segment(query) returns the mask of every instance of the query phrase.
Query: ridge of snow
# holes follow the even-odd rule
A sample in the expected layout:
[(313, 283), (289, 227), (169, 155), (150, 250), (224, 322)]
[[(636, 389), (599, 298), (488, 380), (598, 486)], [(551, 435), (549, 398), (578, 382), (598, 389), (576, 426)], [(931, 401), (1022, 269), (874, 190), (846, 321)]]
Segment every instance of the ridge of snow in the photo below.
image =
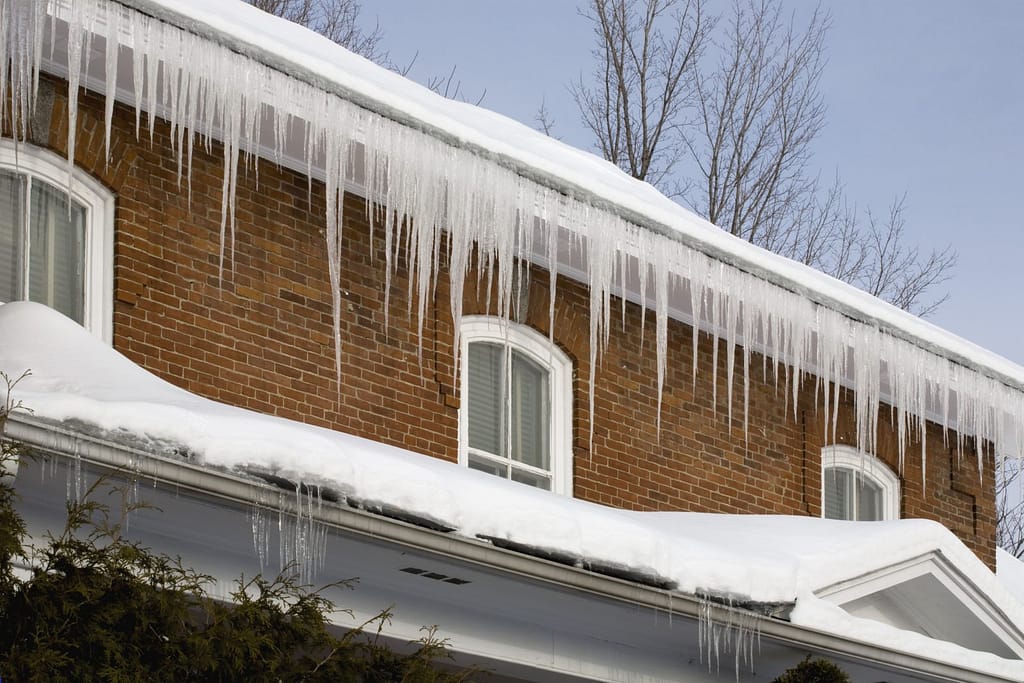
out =
[(466, 538), (491, 537), (533, 547), (560, 551), (589, 562), (619, 566), (672, 581), (679, 592), (758, 602), (797, 603), (790, 620), (795, 624), (991, 673), (1024, 677), (1024, 663), (970, 650), (853, 616), (815, 596), (816, 590), (934, 551), (940, 552), (1016, 623), (1024, 623), (1024, 612), (991, 573), (952, 533), (937, 523), (921, 520), (857, 523), (802, 517), (665, 512), (631, 512), (560, 496), (443, 461), (354, 436), (221, 404), (189, 393), (150, 374), (60, 314), (40, 304), (17, 302), (0, 305), (0, 369), (13, 378), (30, 369), (13, 394), (40, 419), (58, 421), (77, 420), (111, 432), (119, 431), (185, 446), (205, 466), (245, 472), (254, 467), (300, 483), (328, 487), (354, 499), (389, 505), (411, 514), (439, 520)]

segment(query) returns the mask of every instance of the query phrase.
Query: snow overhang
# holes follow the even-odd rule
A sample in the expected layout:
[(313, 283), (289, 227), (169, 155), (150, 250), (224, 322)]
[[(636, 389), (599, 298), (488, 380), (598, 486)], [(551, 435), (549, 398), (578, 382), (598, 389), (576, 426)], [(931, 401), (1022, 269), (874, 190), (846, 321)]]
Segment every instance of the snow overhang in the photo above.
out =
[[(383, 634), (394, 643), (417, 639), (420, 625), (438, 623), (460, 665), (485, 665), (497, 675), (554, 683), (588, 680), (628, 681), (642, 674), (649, 681), (768, 681), (808, 654), (831, 658), (856, 680), (910, 683), (923, 681), (1002, 682), (1016, 680), (1014, 676), (974, 669), (969, 658), (953, 665), (877, 643), (866, 643), (676, 592), (647, 586), (337, 504), (307, 505), (303, 497), (253, 478), (201, 467), (18, 414), (5, 423), (5, 436), (25, 444), (33, 455), (23, 463), (15, 483), (32, 534), (61, 526), (65, 500), (104, 477), (110, 486), (122, 486), (156, 508), (133, 511), (125, 532), (154, 550), (181, 556), (187, 564), (214, 577), (221, 595), (238, 575), (276, 570), (275, 546), (291, 544), (303, 532), (323, 533), (321, 569), (309, 579), (325, 582), (359, 576), (356, 590), (328, 594), (339, 606), (353, 609), (354, 615), (335, 614), (339, 626), (353, 626), (391, 604), (396, 612)], [(282, 529), (262, 556), (253, 546), (254, 530), (261, 526), (271, 534)]]
[(970, 649), (988, 652), (1010, 659), (1021, 659), (1024, 655), (1024, 633), (985, 593), (937, 550), (818, 590), (815, 595), (837, 605), (853, 616), (871, 619), (933, 638), (959, 644)]

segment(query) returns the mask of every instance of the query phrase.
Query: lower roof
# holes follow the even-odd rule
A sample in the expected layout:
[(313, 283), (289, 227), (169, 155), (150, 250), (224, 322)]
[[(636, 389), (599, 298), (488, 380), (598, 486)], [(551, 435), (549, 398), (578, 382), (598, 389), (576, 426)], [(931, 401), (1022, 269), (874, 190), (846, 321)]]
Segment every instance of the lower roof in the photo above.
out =
[[(0, 369), (15, 378), (28, 368), (32, 372), (14, 387), (14, 398), (32, 410), (32, 421), (70, 452), (82, 434), (187, 464), (205, 481), (241, 474), (258, 485), (247, 494), (255, 505), (292, 498), (312, 509), (354, 506), (430, 528), (449, 537), (510, 549), (603, 573), (660, 595), (677, 595), (706, 604), (743, 605), (745, 613), (787, 619), (797, 627), (880, 648), (897, 643), (899, 652), (987, 675), (1024, 678), (1024, 662), (975, 651), (901, 627), (893, 618), (858, 618), (842, 606), (870, 594), (885, 598), (912, 595), (918, 583), (899, 589), (905, 580), (886, 570), (925, 557), (933, 558), (924, 575), (951, 580), (959, 586), (929, 593), (962, 605), (1011, 650), (1021, 639), (1015, 624), (1024, 623), (1024, 610), (968, 548), (940, 524), (921, 520), (857, 523), (799, 517), (627, 512), (556, 495), (369, 440), (243, 410), (194, 396), (151, 375), (102, 343), (73, 322), (40, 304), (13, 303), (0, 306)], [(837, 590), (866, 585), (871, 589), (847, 600), (832, 598)], [(313, 548), (302, 560), (314, 567), (320, 558)], [(265, 485), (267, 480), (291, 486), (284, 491)], [(192, 525), (185, 536), (203, 533)], [(977, 648), (978, 638), (961, 641)], [(933, 635), (956, 638), (950, 631)]]
[(358, 625), (390, 606), (393, 615), (381, 634), (398, 647), (421, 636), (422, 626), (436, 623), (460, 666), (477, 665), (491, 672), (485, 680), (505, 683), (520, 679), (543, 683), (572, 683), (585, 680), (620, 681), (769, 681), (810, 654), (834, 660), (853, 680), (915, 683), (922, 681), (1003, 682), (1011, 679), (907, 654), (891, 643), (881, 645), (862, 643), (737, 609), (555, 563), (340, 505), (314, 506), (312, 516), (305, 501), (249, 479), (157, 457), (50, 426), (19, 420), (7, 428), (32, 446), (34, 457), (22, 463), (16, 479), (20, 510), (34, 539), (63, 523), (65, 496), (83, 492), (104, 476), (107, 485), (135, 492), (146, 505), (122, 521), (127, 536), (159, 553), (180, 557), (186, 565), (216, 579), (211, 594), (222, 597), (241, 574), (275, 573), (306, 538), (319, 547), (316, 571), (301, 577), (316, 585), (356, 577), (355, 589), (330, 588), (322, 595), (353, 614), (336, 612), (332, 618), (342, 629)]

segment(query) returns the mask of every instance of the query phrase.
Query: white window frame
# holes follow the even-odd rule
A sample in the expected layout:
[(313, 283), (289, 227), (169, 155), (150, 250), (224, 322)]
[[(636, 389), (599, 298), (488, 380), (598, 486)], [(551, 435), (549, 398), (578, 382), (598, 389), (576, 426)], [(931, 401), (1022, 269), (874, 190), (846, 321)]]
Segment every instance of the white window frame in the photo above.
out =
[(571, 436), (572, 414), (572, 360), (545, 336), (527, 326), (512, 322), (504, 322), (493, 316), (465, 316), (462, 321), (460, 332), (460, 350), (459, 464), (468, 467), (468, 374), (466, 367), (470, 343), (487, 342), (508, 346), (521, 353), (548, 371), (551, 413), (549, 426), (550, 432), (551, 492), (571, 497), (573, 490), (572, 445)]
[[(114, 217), (115, 200), (113, 194), (94, 178), (77, 167), (70, 170), (70, 197), (86, 209), (83, 290), (84, 294), (83, 325), (88, 331), (108, 344), (112, 344), (113, 291)], [(45, 149), (26, 143), (0, 138), (0, 169), (17, 173), (48, 184), (61, 191), (69, 192), (69, 168), (67, 159)]]
[(821, 471), (821, 517), (825, 516), (826, 477), (832, 469), (845, 469), (871, 481), (880, 487), (882, 504), (882, 520), (894, 520), (900, 518), (900, 482), (898, 477), (888, 466), (875, 456), (844, 445), (835, 445), (822, 448)]

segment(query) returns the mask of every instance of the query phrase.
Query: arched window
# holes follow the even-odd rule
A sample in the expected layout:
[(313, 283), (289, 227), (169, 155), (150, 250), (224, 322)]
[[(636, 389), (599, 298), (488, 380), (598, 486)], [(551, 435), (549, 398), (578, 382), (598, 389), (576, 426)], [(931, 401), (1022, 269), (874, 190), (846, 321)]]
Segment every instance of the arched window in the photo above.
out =
[(898, 519), (900, 506), (900, 486), (898, 477), (883, 463), (873, 455), (862, 453), (851, 447), (837, 445), (824, 448), (822, 452), (822, 509), (824, 518), (867, 521)]
[(12, 140), (0, 140), (0, 302), (28, 300), (46, 304), (70, 317), (107, 342), (112, 338), (113, 226), (113, 196), (85, 172), (73, 171), (69, 194), (67, 161), (48, 151), (26, 143), (15, 145)]
[(505, 324), (492, 317), (472, 316), (464, 318), (461, 330), (461, 350), (460, 463), (471, 468), (565, 495), (572, 494), (571, 414), (572, 404), (571, 384), (572, 364), (568, 357), (545, 337), (525, 326), (510, 322)]

